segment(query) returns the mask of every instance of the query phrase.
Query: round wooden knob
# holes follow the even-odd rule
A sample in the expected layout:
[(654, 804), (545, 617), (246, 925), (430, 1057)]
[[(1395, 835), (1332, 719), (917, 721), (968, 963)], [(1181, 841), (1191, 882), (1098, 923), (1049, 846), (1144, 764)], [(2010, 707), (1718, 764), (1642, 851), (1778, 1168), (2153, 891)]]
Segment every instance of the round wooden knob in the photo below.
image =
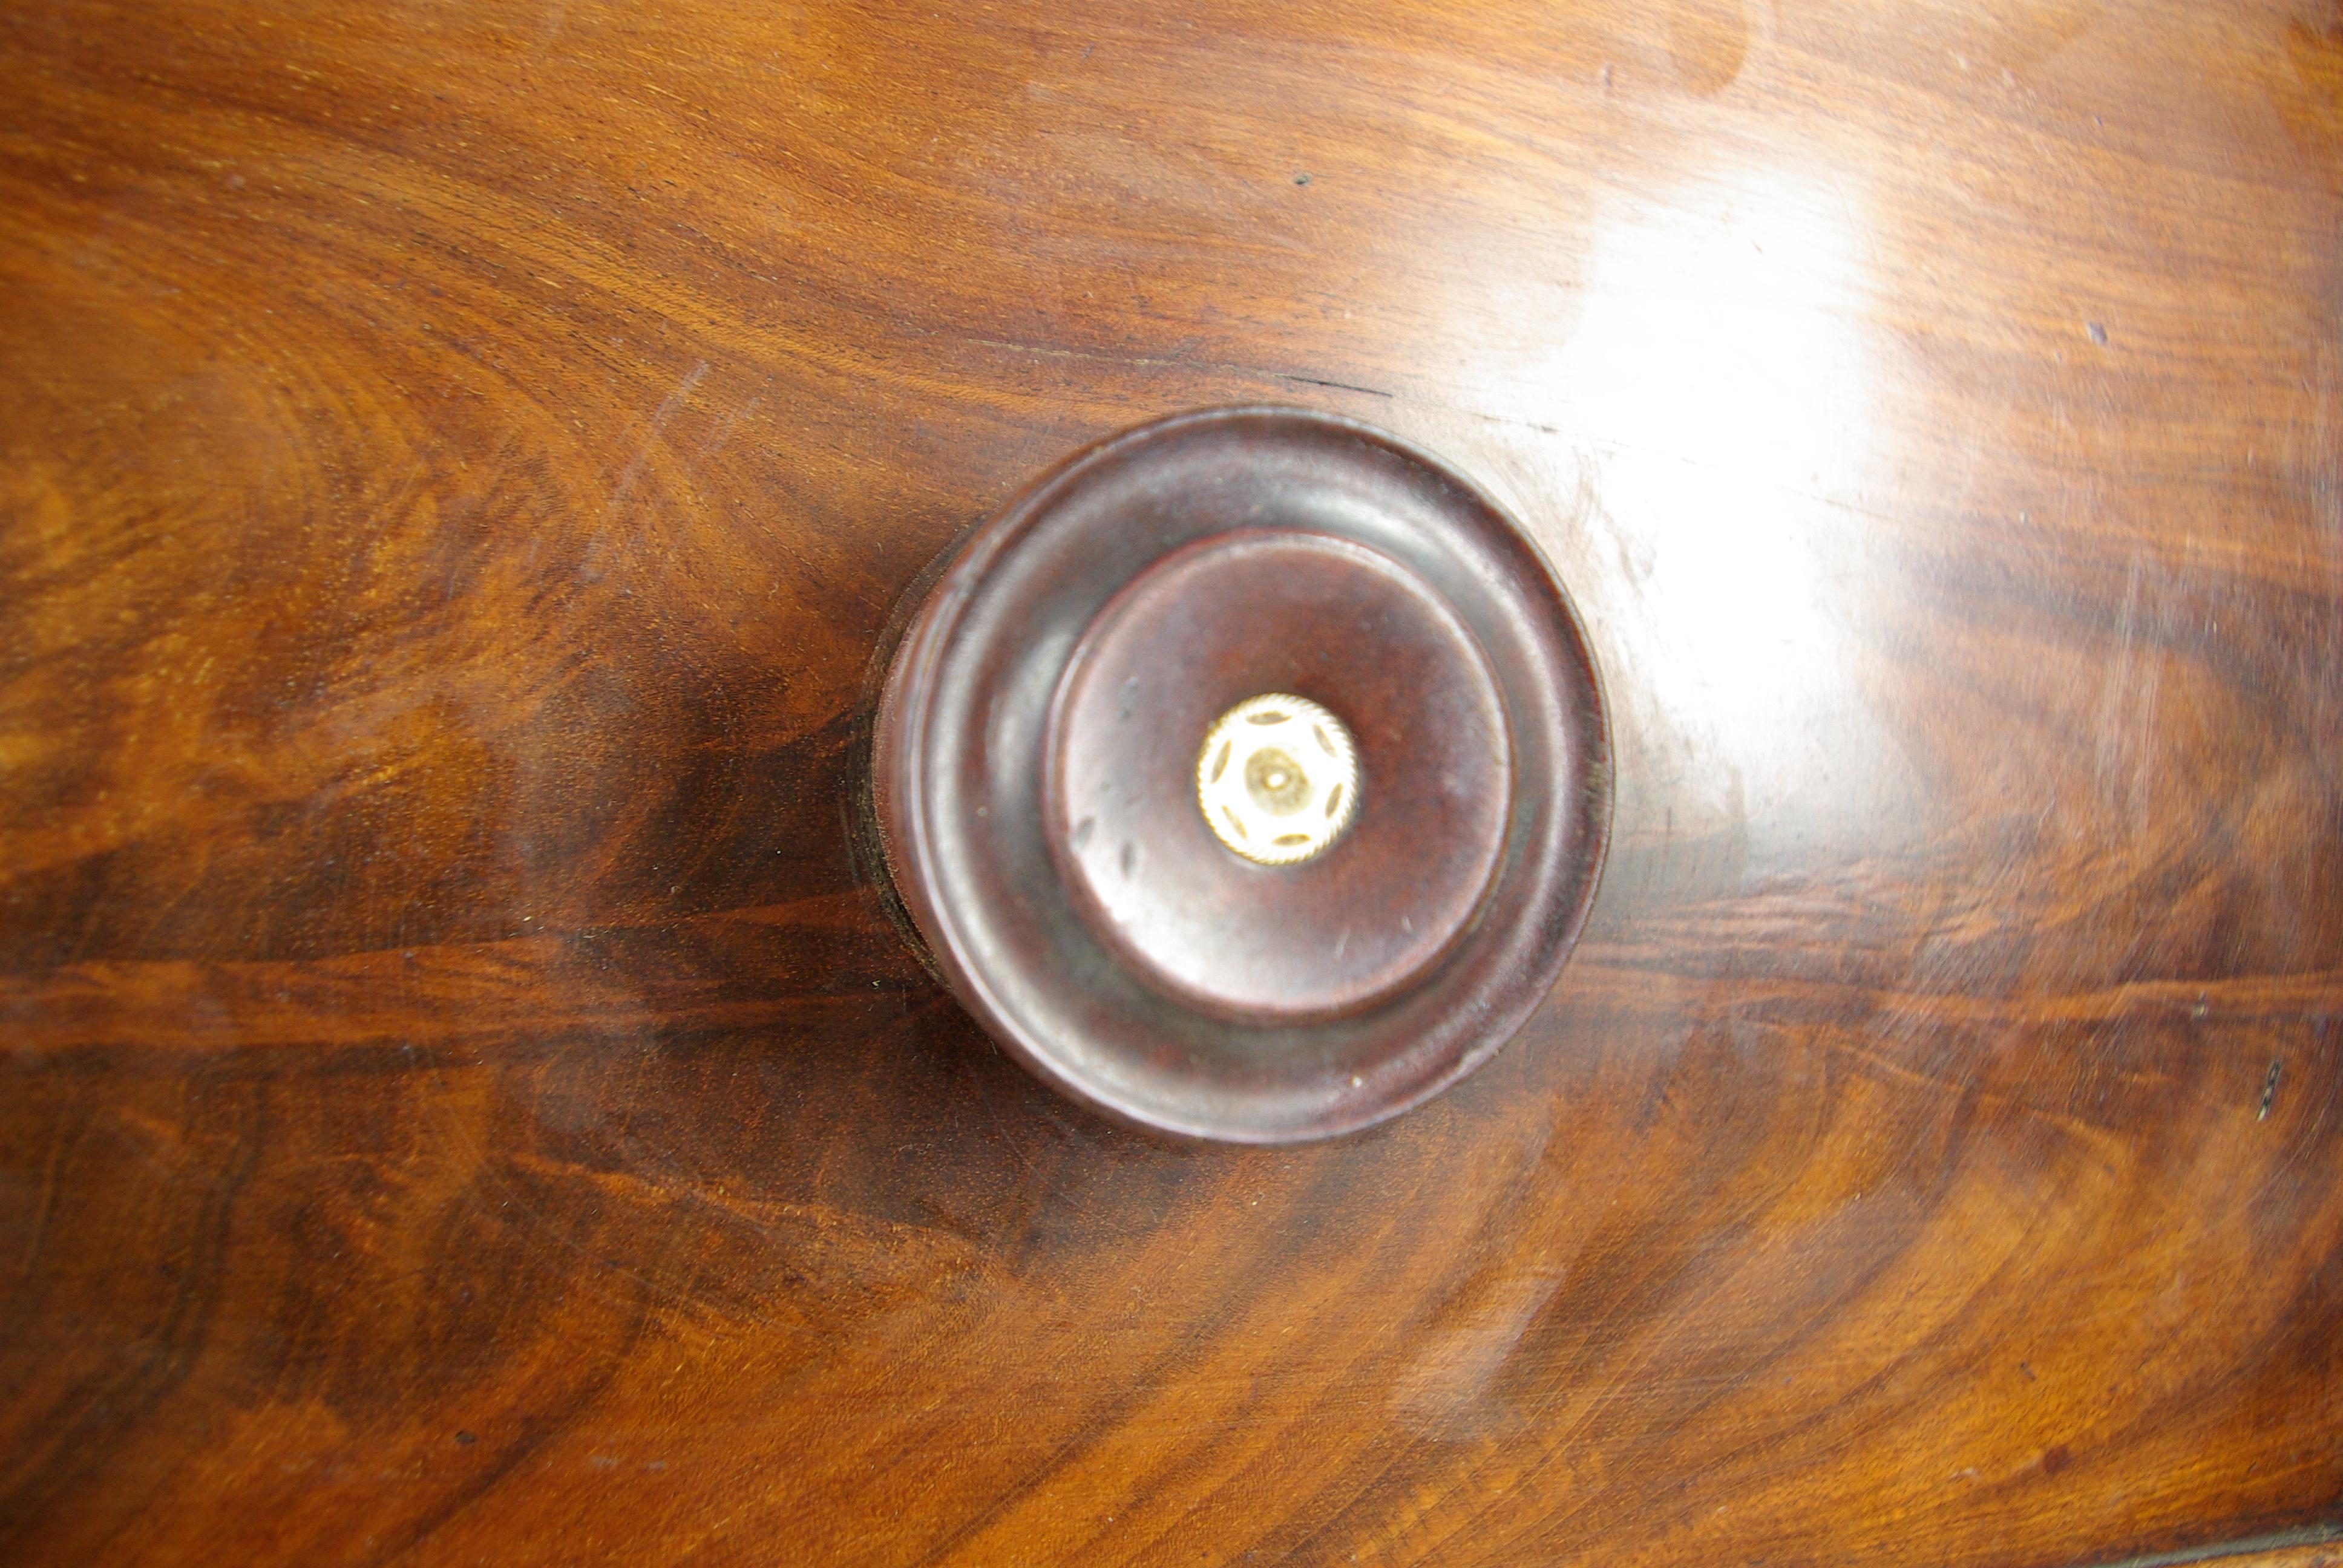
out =
[(890, 872), (938, 968), (969, 1009), (1017, 1059), (1071, 1097), (1149, 1129), (1259, 1143), (1325, 1136), (1373, 1123), (1433, 1095), (1494, 1053), (1551, 989), (1594, 896), (1610, 819), (1609, 743), (1598, 682), (1578, 618), (1535, 548), (1494, 504), (1424, 453), (1361, 424), (1294, 409), (1238, 408), (1176, 416), (1101, 442), (1043, 477), (970, 538), (917, 611), (892, 661), (877, 721), (873, 796)]

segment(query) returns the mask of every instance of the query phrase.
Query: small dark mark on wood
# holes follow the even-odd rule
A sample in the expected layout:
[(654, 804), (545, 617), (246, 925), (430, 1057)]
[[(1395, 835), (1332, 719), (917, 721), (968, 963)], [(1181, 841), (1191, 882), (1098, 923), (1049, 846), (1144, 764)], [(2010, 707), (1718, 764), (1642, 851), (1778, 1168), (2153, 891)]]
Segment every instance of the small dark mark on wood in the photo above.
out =
[(2272, 1060), (2265, 1079), (2257, 1121), (2267, 1120), (2270, 1111), (2282, 1071), (2282, 1059)]
[(1389, 399), (1395, 398), (1397, 395), (1392, 392), (1373, 387), (1313, 377), (1293, 375), (1281, 375), (1278, 378), (1288, 382), (1354, 392)]
[(1306, 186), (1312, 183), (1312, 176), (1305, 172), (1295, 173), (1292, 182), (1298, 186)]
[(454, 1435), (455, 1441), (458, 1445), (467, 1446), (474, 1444), (478, 1440), (476, 1434), (468, 1431), (459, 1430)]
[(2028, 1362), (2022, 1361), (2018, 1363), (2018, 1369), (2029, 1382), (2038, 1381), (2037, 1377), (2031, 1368)]
[(2105, 346), (2108, 341), (2108, 335), (2103, 325), (2096, 322), (2087, 323), (2087, 334), (2096, 345)]

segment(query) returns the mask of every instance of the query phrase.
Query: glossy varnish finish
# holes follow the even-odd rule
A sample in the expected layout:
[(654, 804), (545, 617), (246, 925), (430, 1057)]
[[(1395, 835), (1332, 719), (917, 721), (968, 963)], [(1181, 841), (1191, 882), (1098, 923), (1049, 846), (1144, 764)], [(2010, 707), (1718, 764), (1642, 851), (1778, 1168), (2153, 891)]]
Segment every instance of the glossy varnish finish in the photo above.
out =
[[(2328, 4), (1920, 3), (817, 8), (695, 4), (346, 7), (30, 0), (0, 17), (0, 1556), (11, 1562), (2072, 1563), (2289, 1532), (2338, 1512), (2343, 1395), (2343, 17)], [(1523, 519), (1589, 618), (1615, 726), (1618, 815), (1603, 895), (1562, 987), (1493, 1065), (1427, 1108), (1358, 1138), (1283, 1153), (1168, 1148), (1089, 1120), (1001, 1060), (894, 937), (849, 807), (880, 648), (896, 605), (959, 533), (1067, 450), (1152, 413), (1267, 399), (1358, 414), (1445, 456)]]

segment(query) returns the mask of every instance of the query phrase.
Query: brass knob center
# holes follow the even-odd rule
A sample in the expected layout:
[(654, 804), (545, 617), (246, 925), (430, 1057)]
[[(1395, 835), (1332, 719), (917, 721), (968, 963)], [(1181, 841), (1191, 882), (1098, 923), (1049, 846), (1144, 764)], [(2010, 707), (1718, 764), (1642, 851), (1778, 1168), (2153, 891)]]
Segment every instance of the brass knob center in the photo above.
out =
[(1267, 693), (1250, 698), (1222, 715), (1211, 727), (1199, 751), (1197, 768), (1198, 803), (1206, 821), (1222, 844), (1244, 859), (1264, 865), (1290, 865), (1313, 858), (1339, 839), (1355, 817), (1361, 785), (1355, 748), (1348, 730), (1329, 710), (1314, 702), (1287, 693)]

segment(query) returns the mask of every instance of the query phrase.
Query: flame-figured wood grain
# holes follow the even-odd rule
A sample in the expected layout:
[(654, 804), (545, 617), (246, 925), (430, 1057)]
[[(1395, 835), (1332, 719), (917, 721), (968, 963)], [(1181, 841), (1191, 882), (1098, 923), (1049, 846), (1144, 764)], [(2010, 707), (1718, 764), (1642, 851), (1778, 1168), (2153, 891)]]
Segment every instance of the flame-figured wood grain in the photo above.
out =
[[(1792, 1563), (2030, 1568), (2299, 1539), (2343, 1506), (2343, 15), (2326, 1), (1901, 0), (933, 5), (20, 0), (0, 22), (0, 1559), (20, 1563)], [(1003, 1061), (895, 938), (855, 812), (876, 652), (929, 563), (1036, 471), (1101, 434), (1179, 407), (1298, 402), (1365, 417), (1444, 456), (1524, 520), (1586, 614), (1615, 725), (1618, 809), (1604, 889), (1564, 982), (1496, 1063), (1436, 1103), (1355, 1140), (1276, 1152), (1171, 1148), (1095, 1123)]]

